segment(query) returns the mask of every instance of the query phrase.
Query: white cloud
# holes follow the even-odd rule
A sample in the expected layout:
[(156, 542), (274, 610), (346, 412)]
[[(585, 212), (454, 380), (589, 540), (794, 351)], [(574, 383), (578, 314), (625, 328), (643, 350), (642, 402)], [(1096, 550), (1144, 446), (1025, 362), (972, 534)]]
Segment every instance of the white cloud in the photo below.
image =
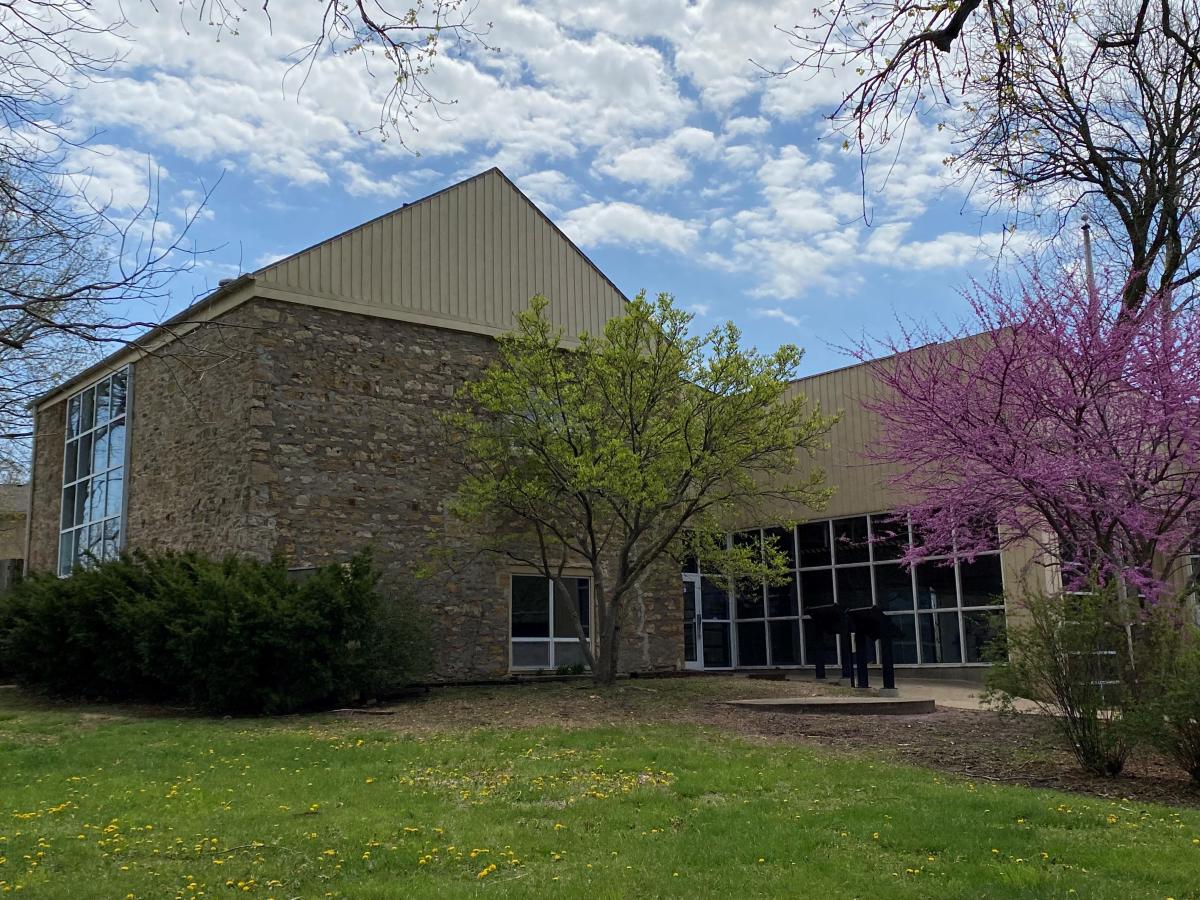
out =
[(699, 237), (699, 226), (668, 214), (654, 212), (632, 203), (619, 201), (592, 203), (569, 212), (560, 223), (564, 231), (582, 246), (617, 245), (638, 248), (659, 247), (679, 253), (687, 252), (695, 245)]
[(779, 307), (772, 307), (768, 308), (758, 307), (751, 311), (756, 317), (772, 319), (780, 321), (794, 328), (798, 328), (802, 323), (802, 319), (785, 311), (785, 310)]
[(545, 211), (554, 212), (558, 210), (557, 204), (576, 195), (577, 190), (570, 178), (563, 172), (553, 169), (547, 169), (518, 176), (516, 182), (521, 190), (536, 204)]
[(1028, 245), (1027, 241), (1019, 236), (1008, 236), (995, 232), (980, 234), (971, 234), (960, 232), (947, 232), (928, 240), (903, 243), (887, 238), (882, 239), (882, 244), (887, 247), (887, 256), (881, 259), (873, 258), (872, 248), (868, 243), (868, 252), (874, 262), (899, 268), (921, 270), (940, 268), (962, 268), (982, 260), (995, 260), (1004, 249), (1017, 250)]
[(690, 179), (692, 173), (691, 160), (695, 158), (711, 158), (718, 150), (717, 138), (711, 131), (693, 127), (683, 127), (662, 140), (615, 153), (610, 160), (597, 164), (597, 171), (621, 181), (646, 184), (652, 187), (661, 188)]
[(742, 135), (759, 136), (770, 130), (771, 124), (768, 119), (761, 117), (751, 117), (742, 116), (729, 119), (724, 123), (724, 133), (730, 136), (738, 136)]

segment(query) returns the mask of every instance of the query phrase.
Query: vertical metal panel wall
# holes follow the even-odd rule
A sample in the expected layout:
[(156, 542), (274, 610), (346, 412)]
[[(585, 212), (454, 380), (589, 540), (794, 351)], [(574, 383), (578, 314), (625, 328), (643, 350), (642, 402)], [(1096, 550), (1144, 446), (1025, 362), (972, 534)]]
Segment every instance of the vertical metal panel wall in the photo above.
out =
[(607, 320), (622, 313), (624, 297), (504, 175), (493, 169), (269, 266), (255, 274), (260, 283), (319, 298), (324, 297), (391, 311), (402, 319), (406, 313), (442, 320), (447, 324), (507, 331), (535, 293), (549, 298), (551, 318), (572, 337), (582, 331), (600, 332)]

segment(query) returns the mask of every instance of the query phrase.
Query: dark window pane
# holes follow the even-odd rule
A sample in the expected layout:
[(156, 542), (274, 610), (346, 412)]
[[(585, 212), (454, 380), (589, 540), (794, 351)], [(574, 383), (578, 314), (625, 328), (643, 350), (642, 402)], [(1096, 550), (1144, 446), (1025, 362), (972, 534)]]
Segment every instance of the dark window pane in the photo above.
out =
[(91, 485), (90, 481), (79, 483), (76, 487), (75, 500), (74, 522), (79, 525), (85, 521), (86, 511), (88, 507), (88, 498)]
[(897, 560), (908, 550), (908, 530), (906, 518), (886, 515), (871, 515), (873, 558), (877, 561)]
[(78, 452), (79, 446), (77, 440), (69, 442), (66, 446), (66, 451), (64, 457), (64, 482), (72, 482), (76, 480), (78, 471)]
[(94, 388), (90, 388), (82, 393), (80, 431), (86, 431), (90, 429), (94, 426), (95, 401), (95, 392)]
[(554, 665), (557, 667), (582, 666), (586, 665), (582, 649), (578, 641), (567, 641), (557, 640), (554, 645)]
[(916, 565), (918, 609), (953, 608), (958, 604), (953, 565), (930, 562)]
[(962, 593), (962, 605), (967, 607), (974, 606), (999, 605), (1003, 603), (1003, 584), (1001, 572), (1001, 560), (998, 555), (978, 556), (974, 561), (969, 563), (964, 561), (959, 563)]
[(908, 615), (894, 615), (888, 616), (888, 621), (899, 629), (900, 635), (892, 638), (893, 656), (894, 662), (898, 664), (914, 664), (918, 662), (916, 643), (916, 630), (915, 617), (909, 613)]
[(61, 528), (65, 529), (69, 528), (78, 523), (74, 521), (75, 499), (75, 487), (69, 487), (64, 489), (62, 497), (61, 514)]
[(124, 461), (126, 426), (123, 422), (110, 425), (108, 443), (108, 465), (112, 467), (122, 465)]
[(798, 602), (796, 582), (794, 576), (786, 585), (767, 585), (767, 611), (769, 617), (786, 617), (798, 615)]
[(559, 637), (578, 637), (571, 614), (572, 605), (577, 610), (586, 636), (589, 625), (589, 583), (587, 579), (575, 578), (564, 578), (570, 596), (561, 596), (561, 591), (555, 590), (554, 636)]
[(803, 523), (797, 527), (797, 542), (800, 567), (828, 566), (831, 562), (829, 522), (824, 522)]
[(870, 606), (872, 602), (870, 567), (862, 567), (836, 569), (838, 603), (846, 607), (853, 608)]
[(702, 626), (703, 661), (705, 667), (726, 668), (731, 665), (730, 640), (730, 626), (726, 623), (704, 622)]
[(767, 664), (765, 631), (763, 623), (759, 622), (738, 624), (738, 657), (740, 666), (763, 666)]
[(918, 616), (919, 638), (923, 663), (962, 663), (958, 627), (958, 613), (951, 613), (923, 614)]
[(865, 516), (833, 520), (835, 563), (839, 565), (869, 561), (869, 545), (867, 520)]
[(729, 619), (729, 604), (728, 591), (725, 585), (721, 582), (701, 577), (701, 599), (702, 615), (704, 619)]
[(792, 529), (778, 528), (772, 528), (764, 530), (764, 539), (770, 542), (775, 548), (786, 556), (788, 567), (794, 569), (796, 565), (796, 559), (794, 535)]
[(82, 565), (86, 556), (88, 537), (88, 526), (83, 526), (74, 531), (73, 552), (73, 556), (72, 567), (78, 566)]
[(745, 547), (756, 551), (761, 549), (761, 535), (758, 529), (734, 532), (732, 539), (732, 543), (734, 547), (741, 548)]
[(963, 621), (965, 640), (966, 662), (991, 662), (995, 660), (985, 658), (985, 648), (1002, 631), (1004, 624), (1004, 614), (1000, 610), (992, 611), (979, 610), (963, 613)]
[(828, 605), (834, 602), (832, 570), (827, 570), (802, 572), (800, 577), (802, 609), (808, 609), (812, 607)]
[(735, 584), (735, 602), (736, 618), (741, 619), (761, 619), (764, 615), (763, 587), (761, 583), (742, 579)]
[(874, 573), (877, 603), (885, 610), (913, 610), (913, 597), (911, 573), (909, 569), (897, 563), (874, 565)]
[(71, 398), (68, 404), (67, 427), (67, 437), (70, 438), (77, 436), (79, 432), (80, 416), (80, 398), (77, 396)]
[(549, 583), (546, 578), (531, 576), (512, 576), (512, 637), (548, 637), (550, 632), (549, 613)]
[(111, 412), (110, 417), (114, 419), (126, 413), (127, 384), (127, 372), (121, 372), (113, 375), (110, 391)]
[(698, 561), (694, 554), (688, 554), (683, 559), (681, 563), (681, 571), (685, 573), (698, 573), (699, 571)]
[(549, 667), (549, 641), (539, 642), (512, 642), (512, 664), (514, 668), (528, 668), (532, 667), (545, 668)]
[(776, 665), (799, 665), (801, 661), (801, 652), (799, 622), (795, 620), (769, 622), (769, 628), (771, 655), (771, 664)]
[(120, 515), (123, 496), (123, 469), (115, 469), (108, 474), (108, 485), (104, 515), (109, 516)]
[(806, 663), (813, 666), (821, 655), (827, 665), (837, 665), (837, 640), (836, 635), (828, 634), (820, 635), (810, 622), (806, 621), (802, 623), (806, 658)]
[(110, 382), (106, 380), (96, 386), (95, 403), (95, 420), (97, 425), (106, 423), (110, 417), (109, 397), (110, 389)]
[(77, 478), (83, 478), (90, 474), (91, 470), (92, 452), (92, 433), (84, 434), (79, 440), (78, 445), (78, 455)]
[(75, 532), (71, 531), (60, 535), (59, 570), (59, 575), (65, 576), (70, 574), (74, 557), (74, 540)]

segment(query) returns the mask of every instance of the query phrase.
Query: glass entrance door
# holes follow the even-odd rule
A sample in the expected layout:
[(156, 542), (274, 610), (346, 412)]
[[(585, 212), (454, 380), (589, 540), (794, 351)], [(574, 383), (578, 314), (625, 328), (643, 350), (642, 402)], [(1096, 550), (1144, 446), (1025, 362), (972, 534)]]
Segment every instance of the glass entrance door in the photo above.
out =
[(729, 592), (723, 581), (711, 579), (695, 574), (683, 574), (684, 657), (686, 669), (731, 668), (733, 664), (732, 633)]
[(700, 576), (701, 631), (700, 640), (700, 658), (704, 669), (732, 668), (733, 660), (730, 592), (724, 580)]

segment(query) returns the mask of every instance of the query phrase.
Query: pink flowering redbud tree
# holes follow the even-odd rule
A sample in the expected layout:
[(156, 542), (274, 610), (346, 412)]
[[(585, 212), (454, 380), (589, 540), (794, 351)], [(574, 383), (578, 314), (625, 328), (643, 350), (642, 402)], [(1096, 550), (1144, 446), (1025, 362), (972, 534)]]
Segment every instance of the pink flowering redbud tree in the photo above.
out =
[(1120, 303), (1124, 284), (1106, 283), (1090, 290), (1073, 272), (1045, 278), (1033, 272), (1018, 291), (976, 288), (967, 294), (972, 314), (964, 326), (901, 326), (900, 337), (857, 349), (861, 357), (891, 354), (871, 362), (881, 392), (867, 404), (879, 418), (881, 431), (869, 454), (898, 472), (891, 481), (902, 496), (916, 498), (901, 510), (910, 515), (921, 542), (909, 558), (952, 552), (969, 557), (996, 541), (996, 525), (1003, 544), (1033, 541), (1054, 558), (1064, 558), (1064, 586), (1069, 589), (1086, 583), (1123, 584), (1154, 600), (1172, 591), (1172, 578), (1200, 539), (1200, 317), (1194, 307), (1172, 308), (1169, 296), (1156, 296), (1133, 311)]

